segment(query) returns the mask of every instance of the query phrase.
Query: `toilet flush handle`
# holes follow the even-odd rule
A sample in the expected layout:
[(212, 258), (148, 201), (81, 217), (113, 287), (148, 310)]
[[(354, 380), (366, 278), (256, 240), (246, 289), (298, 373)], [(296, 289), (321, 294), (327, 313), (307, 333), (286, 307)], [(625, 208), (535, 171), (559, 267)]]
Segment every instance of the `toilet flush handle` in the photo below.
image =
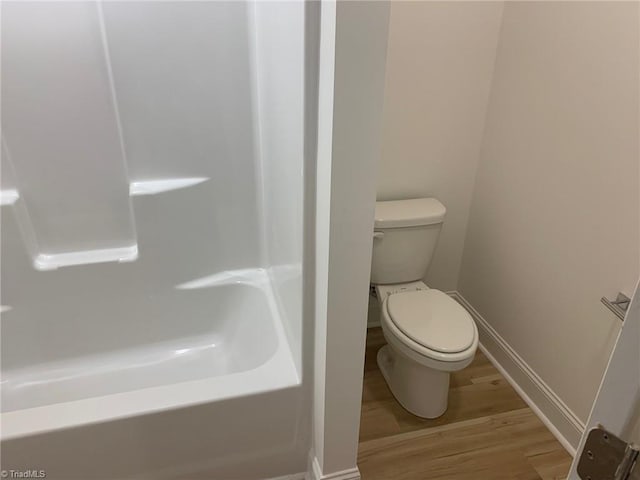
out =
[(378, 231), (374, 231), (373, 236), (374, 239), (379, 239), (383, 238), (384, 234), (384, 232)]

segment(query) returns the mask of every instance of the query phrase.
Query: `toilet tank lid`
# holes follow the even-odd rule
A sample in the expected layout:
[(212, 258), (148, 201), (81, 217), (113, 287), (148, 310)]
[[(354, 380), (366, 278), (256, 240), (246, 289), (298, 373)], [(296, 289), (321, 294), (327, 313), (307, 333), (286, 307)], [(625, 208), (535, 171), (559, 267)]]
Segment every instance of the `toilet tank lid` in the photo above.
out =
[(445, 206), (435, 198), (420, 198), (416, 199), (387, 201), (382, 201), (376, 202), (375, 215), (375, 228), (388, 228), (418, 226), (422, 226), (440, 223), (443, 221), (446, 211)]

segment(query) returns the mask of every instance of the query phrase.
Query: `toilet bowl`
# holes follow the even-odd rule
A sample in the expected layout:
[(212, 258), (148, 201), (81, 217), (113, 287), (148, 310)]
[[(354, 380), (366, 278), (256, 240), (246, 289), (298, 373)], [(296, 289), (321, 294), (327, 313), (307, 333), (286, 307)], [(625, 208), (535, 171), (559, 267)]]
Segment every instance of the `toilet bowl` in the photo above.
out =
[(450, 372), (463, 369), (472, 362), (478, 345), (478, 332), (474, 321), (465, 309), (445, 293), (422, 284), (423, 288), (404, 291), (397, 285), (399, 292), (385, 295), (381, 303), (381, 325), (388, 344), (380, 349), (377, 355), (378, 365), (393, 395), (402, 406), (414, 415), (425, 418), (436, 418), (445, 413), (447, 407)]

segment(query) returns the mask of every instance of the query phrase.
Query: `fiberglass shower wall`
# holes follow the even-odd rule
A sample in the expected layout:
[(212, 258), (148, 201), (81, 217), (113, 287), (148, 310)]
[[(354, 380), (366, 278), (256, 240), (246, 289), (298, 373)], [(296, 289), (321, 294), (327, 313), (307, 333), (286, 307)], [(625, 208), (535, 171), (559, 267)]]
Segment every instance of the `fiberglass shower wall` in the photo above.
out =
[(2, 18), (2, 371), (30, 371), (33, 379), (43, 367), (172, 341), (194, 338), (215, 329), (232, 307), (200, 286), (223, 280), (234, 282), (261, 272), (268, 274), (299, 373), (301, 324), (303, 4), (290, 6), (283, 12), (244, 2), (4, 2)]

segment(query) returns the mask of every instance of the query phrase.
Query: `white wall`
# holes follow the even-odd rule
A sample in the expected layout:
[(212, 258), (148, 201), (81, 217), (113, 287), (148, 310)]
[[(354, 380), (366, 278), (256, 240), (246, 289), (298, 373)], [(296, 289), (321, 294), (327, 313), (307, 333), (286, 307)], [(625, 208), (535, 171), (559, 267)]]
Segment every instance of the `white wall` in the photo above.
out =
[(340, 478), (345, 480), (359, 478), (356, 463), (358, 443), (366, 326), (366, 308), (369, 280), (375, 192), (375, 176), (379, 155), (389, 2), (339, 2), (323, 2), (321, 8), (320, 80), (317, 173), (316, 242), (316, 300), (314, 370), (314, 442), (313, 479)]
[(432, 196), (439, 198), (448, 209), (440, 241), (425, 280), (429, 285), (444, 290), (456, 290), (476, 169), (482, 137), (503, 7), (501, 2), (391, 2), (382, 145), (382, 157), (378, 178), (377, 196), (379, 200)]
[(467, 233), (459, 290), (500, 335), (583, 423), (586, 419), (621, 322), (599, 303), (602, 295), (614, 298), (619, 290), (631, 294), (639, 272), (639, 220), (638, 103), (639, 66), (638, 3), (603, 2), (509, 2), (505, 7), (482, 153)]
[(261, 221), (264, 239), (264, 261), (268, 268), (299, 375), (302, 371), (302, 251), (304, 123), (304, 102), (305, 6), (302, 1), (284, 2), (254, 2), (255, 26), (256, 88), (258, 111), (258, 133), (262, 196), (258, 201), (262, 209)]

